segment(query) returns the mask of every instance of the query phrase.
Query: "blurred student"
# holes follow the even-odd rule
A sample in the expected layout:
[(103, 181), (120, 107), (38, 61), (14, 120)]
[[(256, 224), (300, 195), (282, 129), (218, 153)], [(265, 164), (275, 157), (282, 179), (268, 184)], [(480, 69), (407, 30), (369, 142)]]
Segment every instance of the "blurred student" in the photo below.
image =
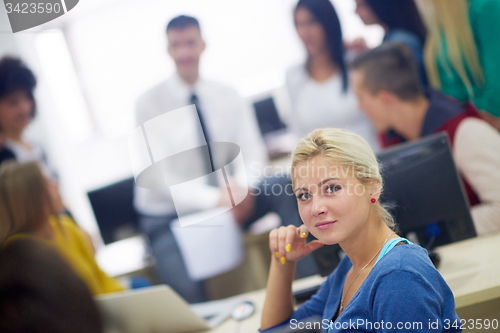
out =
[(33, 161), (39, 162), (44, 171), (48, 175), (52, 175), (47, 165), (45, 156), (43, 151), (39, 144), (31, 140), (26, 139), (23, 135), (24, 131), (31, 122), (36, 113), (36, 105), (33, 92), (36, 85), (36, 79), (33, 73), (20, 59), (6, 56), (0, 59), (0, 163), (8, 159), (15, 159), (20, 162)]
[[(400, 42), (406, 44), (412, 51), (414, 57), (418, 64), (419, 72), (422, 84), (427, 86), (427, 77), (425, 69), (423, 52), (427, 33), (426, 29), (414, 0), (355, 0), (356, 4), (356, 13), (361, 19), (365, 25), (380, 25), (384, 30), (384, 35), (383, 42)], [(363, 51), (367, 51), (367, 47), (363, 40), (358, 39), (352, 44), (360, 43), (365, 46)]]
[(286, 83), (291, 103), (290, 127), (293, 134), (298, 138), (304, 137), (313, 129), (326, 126), (349, 129), (366, 139), (375, 151), (379, 148), (373, 128), (366, 116), (357, 108), (356, 99), (349, 87), (348, 71), (345, 62), (345, 54), (340, 23), (337, 13), (329, 0), (300, 0), (297, 4), (294, 11), (294, 21), (297, 32), (307, 52), (306, 62), (288, 69)]
[[(205, 43), (202, 37), (199, 23), (195, 18), (187, 16), (178, 16), (169, 22), (166, 29), (166, 36), (168, 40), (168, 53), (175, 63), (176, 71), (172, 76), (143, 94), (138, 100), (136, 106), (136, 122), (138, 126), (155, 117), (188, 105), (194, 104), (199, 114), (199, 118), (205, 138), (201, 138), (197, 130), (197, 122), (186, 123), (182, 126), (176, 122), (164, 130), (169, 137), (165, 144), (182, 141), (197, 144), (208, 142), (230, 142), (239, 145), (247, 167), (253, 165), (256, 169), (263, 168), (266, 162), (265, 148), (254, 115), (234, 89), (200, 77), (199, 68), (200, 57), (205, 49)], [(177, 243), (170, 228), (170, 223), (178, 217), (170, 189), (158, 190), (150, 190), (136, 187), (135, 206), (140, 215), (139, 219), (140, 227), (147, 236), (155, 258), (157, 271), (163, 283), (168, 284), (190, 303), (205, 301), (207, 298), (203, 283), (191, 280), (188, 274)], [(218, 184), (200, 183), (193, 189), (201, 199), (194, 200), (190, 192), (178, 194), (183, 198), (181, 204), (185, 209), (194, 212), (231, 205), (225, 189), (221, 191)], [(231, 210), (236, 221), (242, 225), (251, 213), (253, 206), (253, 196), (249, 195), (244, 201)], [(193, 174), (193, 170), (200, 174), (204, 174), (203, 163), (191, 163), (184, 165), (177, 163), (170, 171), (185, 179)], [(249, 191), (240, 185), (242, 191)], [(235, 172), (248, 172), (242, 169)]]
[(65, 260), (56, 250), (33, 238), (22, 238), (10, 242), (4, 247), (0, 247), (0, 333), (22, 333), (26, 332), (35, 333), (49, 332), (54, 333), (97, 333), (102, 331), (102, 324), (99, 312), (86, 285), (75, 273)]
[(71, 265), (75, 271), (87, 285), (93, 295), (124, 290), (123, 286), (115, 279), (110, 277), (101, 270), (96, 261), (92, 250), (82, 230), (66, 215), (57, 215), (53, 198), (56, 193), (55, 189), (41, 170), (37, 162), (18, 163), (14, 161), (6, 161), (0, 165), (0, 222), (0, 245), (20, 239), (30, 238), (42, 240), (57, 250)]
[(459, 172), (462, 176), (471, 207), (472, 216), (478, 235), (500, 230), (500, 148), (500, 135), (495, 129), (482, 119), (475, 107), (471, 104), (461, 104), (433, 89), (424, 90), (419, 82), (416, 64), (408, 48), (399, 43), (387, 43), (360, 56), (353, 63), (353, 81), (354, 89), (358, 97), (360, 106), (371, 119), (380, 136), (383, 146), (387, 147), (401, 142), (416, 140), (427, 135), (445, 130), (450, 138), (453, 156)]
[[(51, 178), (52, 185), (57, 188), (56, 174), (48, 166), (45, 155), (40, 145), (35, 141), (27, 139), (23, 135), (25, 130), (33, 119), (36, 113), (36, 103), (34, 97), (34, 89), (36, 85), (36, 79), (33, 73), (20, 59), (7, 56), (0, 59), (0, 163), (11, 159), (20, 162), (36, 161), (40, 166), (45, 174)], [(66, 211), (59, 193), (56, 194), (54, 203), (59, 212)]]
[(485, 120), (498, 130), (500, 130), (500, 34), (500, 0), (421, 0), (422, 7), (429, 34), (425, 50), (425, 62), (430, 83), (447, 95), (451, 96), (462, 102), (472, 101), (479, 110)]

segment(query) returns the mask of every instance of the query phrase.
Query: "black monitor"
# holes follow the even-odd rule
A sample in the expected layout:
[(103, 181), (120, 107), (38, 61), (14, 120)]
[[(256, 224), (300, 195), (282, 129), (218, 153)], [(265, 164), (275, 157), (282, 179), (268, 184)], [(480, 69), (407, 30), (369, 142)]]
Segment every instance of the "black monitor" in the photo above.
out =
[[(381, 201), (387, 205), (397, 224), (400, 235), (407, 236), (411, 232), (415, 233), (421, 246), (431, 250), (435, 247), (477, 236), (476, 234), (462, 182), (459, 176), (453, 159), (447, 134), (443, 132), (426, 137), (418, 141), (400, 144), (383, 151), (377, 155), (381, 168), (384, 184), (384, 188)], [(323, 247), (313, 253), (321, 275), (327, 275), (338, 265), (340, 247), (336, 245)]]
[(285, 129), (286, 127), (284, 123), (281, 120), (273, 98), (270, 97), (265, 99), (254, 102), (253, 104), (261, 133), (264, 136), (269, 133)]
[(104, 244), (107, 244), (136, 235), (138, 232), (138, 217), (133, 205), (134, 189), (135, 182), (133, 178), (129, 178), (105, 187), (88, 192), (88, 197), (94, 213)]
[(418, 141), (401, 144), (378, 154), (383, 178), (385, 183), (381, 201), (386, 204), (394, 217), (402, 234), (406, 235), (410, 232), (416, 232), (420, 244), (430, 250), (438, 246), (477, 236), (470, 212), (468, 201), (454, 162), (447, 133), (441, 132), (424, 138)]

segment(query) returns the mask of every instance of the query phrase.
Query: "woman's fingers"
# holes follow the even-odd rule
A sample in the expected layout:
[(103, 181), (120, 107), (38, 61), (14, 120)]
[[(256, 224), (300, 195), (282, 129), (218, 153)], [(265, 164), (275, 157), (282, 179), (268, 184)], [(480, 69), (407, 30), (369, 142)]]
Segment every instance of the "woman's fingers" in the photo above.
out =
[(314, 240), (310, 242), (306, 245), (306, 247), (310, 253), (325, 245), (325, 244), (317, 240)]
[(324, 245), (324, 244), (316, 240), (306, 244), (306, 239), (309, 233), (305, 224), (298, 228), (292, 225), (288, 226), (283, 226), (277, 229), (272, 230), (269, 235), (270, 249), (273, 254), (282, 264), (286, 264), (287, 260), (291, 260), (294, 261), (299, 259)]
[(278, 229), (279, 233), (278, 240), (278, 246), (279, 250), (278, 251), (280, 255), (280, 260), (282, 264), (286, 263), (286, 246), (288, 230), (288, 227), (283, 226)]
[(272, 229), (269, 235), (269, 243), (271, 252), (277, 257), (279, 257), (278, 244), (278, 229)]
[(299, 232), (299, 237), (302, 238), (307, 238), (308, 234), (309, 234), (309, 232), (305, 224), (303, 224), (298, 228)]
[(293, 226), (294, 225), (290, 225), (286, 227), (287, 229), (286, 239), (285, 250), (287, 253), (292, 251), (295, 241), (297, 233), (297, 227)]

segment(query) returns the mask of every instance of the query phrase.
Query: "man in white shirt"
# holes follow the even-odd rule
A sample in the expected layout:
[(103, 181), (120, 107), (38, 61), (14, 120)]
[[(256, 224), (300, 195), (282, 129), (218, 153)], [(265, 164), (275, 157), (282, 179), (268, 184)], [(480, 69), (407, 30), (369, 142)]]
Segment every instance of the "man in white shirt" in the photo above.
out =
[[(208, 142), (228, 142), (237, 144), (241, 149), (245, 164), (247, 180), (252, 181), (251, 176), (259, 177), (258, 172), (250, 172), (264, 167), (267, 160), (264, 146), (253, 114), (236, 91), (219, 83), (208, 81), (199, 77), (199, 60), (205, 46), (197, 19), (186, 16), (180, 16), (171, 20), (167, 26), (168, 52), (176, 64), (176, 73), (170, 78), (149, 90), (138, 99), (136, 106), (136, 121), (138, 126), (160, 115), (192, 104), (196, 104), (200, 124), (205, 137), (201, 139), (197, 131), (197, 118), (186, 122), (180, 121), (162, 128), (168, 135), (168, 143), (201, 140)], [(177, 217), (176, 208), (182, 205), (185, 210), (194, 212), (228, 205), (227, 196), (221, 194), (228, 191), (221, 188), (216, 184), (201, 183), (190, 191), (196, 191), (196, 201), (189, 192), (176, 193), (175, 207), (170, 190), (152, 190), (136, 187), (135, 206), (140, 215), (140, 224), (143, 232), (147, 235), (156, 260), (157, 271), (163, 282), (168, 284), (190, 303), (206, 301), (205, 291), (202, 283), (190, 280), (176, 242), (168, 224)], [(231, 210), (235, 220), (241, 224), (247, 221), (253, 209), (254, 196), (248, 195), (245, 200)], [(203, 173), (203, 163), (184, 163), (170, 163), (168, 172), (175, 172), (179, 174), (190, 172)], [(240, 183), (239, 190), (248, 191), (246, 186)], [(236, 169), (235, 174), (242, 171)]]

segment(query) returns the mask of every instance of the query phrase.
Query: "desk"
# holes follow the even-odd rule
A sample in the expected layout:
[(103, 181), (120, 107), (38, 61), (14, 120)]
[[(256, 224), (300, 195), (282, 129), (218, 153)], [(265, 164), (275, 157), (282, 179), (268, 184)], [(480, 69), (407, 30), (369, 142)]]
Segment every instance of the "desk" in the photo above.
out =
[[(245, 299), (254, 303), (255, 307), (255, 312), (248, 318), (240, 322), (235, 321), (231, 318), (227, 320), (219, 326), (214, 329), (205, 332), (218, 333), (256, 333), (260, 327), (261, 315), (262, 309), (265, 299), (265, 289), (262, 289), (241, 295), (239, 296), (245, 296)], [(318, 275), (294, 281), (292, 289), (294, 290), (298, 290), (317, 285), (323, 282), (326, 279)]]
[[(482, 236), (441, 247), (437, 251), (441, 257), (441, 264), (439, 270), (449, 285), (455, 296), (457, 312), (462, 319), (496, 319), (500, 321), (500, 233)], [(218, 327), (210, 331), (214, 333), (256, 333), (260, 326), (261, 312), (265, 297), (265, 289), (243, 294), (256, 305), (255, 313), (247, 319), (239, 323), (231, 319), (226, 321)], [(325, 279), (318, 276), (315, 276), (295, 281), (293, 287), (294, 291), (321, 283)], [(472, 330), (464, 330), (464, 332), (475, 332)]]
[[(500, 322), (500, 233), (489, 235), (485, 235), (441, 247), (437, 251), (441, 257), (441, 264), (439, 270), (454, 293), (457, 313), (463, 319), (496, 319)], [(466, 330), (466, 332), (474, 332), (474, 330)]]

